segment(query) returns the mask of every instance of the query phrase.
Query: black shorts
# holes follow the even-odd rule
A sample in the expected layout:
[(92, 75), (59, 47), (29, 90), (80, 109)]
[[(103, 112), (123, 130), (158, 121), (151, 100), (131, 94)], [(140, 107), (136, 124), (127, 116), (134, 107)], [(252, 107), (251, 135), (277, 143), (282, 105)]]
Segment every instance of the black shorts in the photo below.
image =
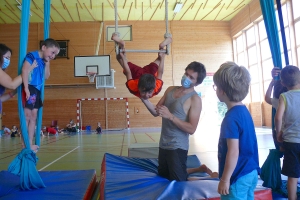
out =
[(168, 150), (160, 148), (159, 149), (159, 153), (158, 164), (159, 162), (158, 170), (158, 174), (163, 177), (169, 179), (170, 181), (174, 180), (179, 181), (187, 181), (188, 174), (187, 173), (187, 155), (188, 151), (182, 149)]
[(28, 85), (29, 90), (30, 94), (30, 97), (27, 101), (26, 98), (26, 94), (24, 90), (23, 91), (22, 96), (23, 106), (31, 110), (36, 109), (38, 109), (43, 106), (43, 104), (41, 98), (41, 94), (40, 90), (39, 90), (33, 86), (32, 85)]
[(282, 170), (282, 174), (289, 177), (295, 178), (299, 178), (300, 176), (300, 143), (295, 143), (283, 142), (284, 154), (283, 165)]

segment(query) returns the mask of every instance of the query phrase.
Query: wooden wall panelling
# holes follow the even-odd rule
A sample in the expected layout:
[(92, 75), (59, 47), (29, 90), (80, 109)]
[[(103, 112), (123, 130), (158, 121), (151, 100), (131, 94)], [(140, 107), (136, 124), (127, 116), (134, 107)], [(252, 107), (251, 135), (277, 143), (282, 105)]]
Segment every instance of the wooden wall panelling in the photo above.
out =
[(265, 126), (271, 128), (272, 126), (272, 106), (267, 103), (265, 102), (266, 101), (262, 102), (262, 110), (263, 122), (263, 126)]
[(260, 127), (262, 126), (262, 116), (261, 103), (259, 102), (253, 102), (255, 103), (250, 103), (249, 108), (250, 108), (250, 112), (254, 122), (254, 125)]

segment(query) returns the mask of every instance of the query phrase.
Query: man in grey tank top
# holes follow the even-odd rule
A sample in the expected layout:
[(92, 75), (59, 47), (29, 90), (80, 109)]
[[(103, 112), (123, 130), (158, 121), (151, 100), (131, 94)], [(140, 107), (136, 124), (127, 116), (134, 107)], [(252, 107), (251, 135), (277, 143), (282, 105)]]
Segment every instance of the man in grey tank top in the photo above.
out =
[(193, 135), (197, 127), (202, 107), (202, 103), (201, 99), (194, 90), (194, 86), (200, 85), (206, 76), (206, 70), (203, 64), (194, 61), (187, 66), (181, 81), (181, 86), (172, 86), (168, 88), (158, 103), (156, 107), (148, 100), (141, 99), (152, 115), (156, 117), (158, 116), (162, 117), (162, 126), (159, 147), (159, 153), (158, 160), (159, 164), (158, 169), (158, 174), (170, 180), (182, 181), (186, 181), (188, 176), (186, 164), (189, 146), (189, 135)]

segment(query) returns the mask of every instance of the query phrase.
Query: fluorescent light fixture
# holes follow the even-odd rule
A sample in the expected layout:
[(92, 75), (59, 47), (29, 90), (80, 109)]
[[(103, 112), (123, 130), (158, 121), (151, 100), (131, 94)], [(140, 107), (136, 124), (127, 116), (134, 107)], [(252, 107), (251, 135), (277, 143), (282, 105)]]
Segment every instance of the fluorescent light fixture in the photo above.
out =
[(173, 13), (178, 13), (182, 8), (183, 7), (183, 3), (179, 3), (177, 2), (173, 11), (175, 12)]
[[(19, 10), (23, 11), (22, 10), (22, 6), (20, 5), (16, 6), (20, 9)], [(29, 15), (32, 16), (31, 12), (29, 12)]]

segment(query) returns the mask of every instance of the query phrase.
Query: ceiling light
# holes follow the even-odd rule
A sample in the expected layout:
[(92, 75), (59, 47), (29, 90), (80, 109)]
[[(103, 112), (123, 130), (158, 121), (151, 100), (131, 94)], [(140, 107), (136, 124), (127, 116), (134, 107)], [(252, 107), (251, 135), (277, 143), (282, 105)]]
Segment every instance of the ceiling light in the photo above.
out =
[(182, 8), (183, 7), (183, 3), (179, 3), (177, 2), (173, 11), (175, 12), (173, 13), (178, 13)]

